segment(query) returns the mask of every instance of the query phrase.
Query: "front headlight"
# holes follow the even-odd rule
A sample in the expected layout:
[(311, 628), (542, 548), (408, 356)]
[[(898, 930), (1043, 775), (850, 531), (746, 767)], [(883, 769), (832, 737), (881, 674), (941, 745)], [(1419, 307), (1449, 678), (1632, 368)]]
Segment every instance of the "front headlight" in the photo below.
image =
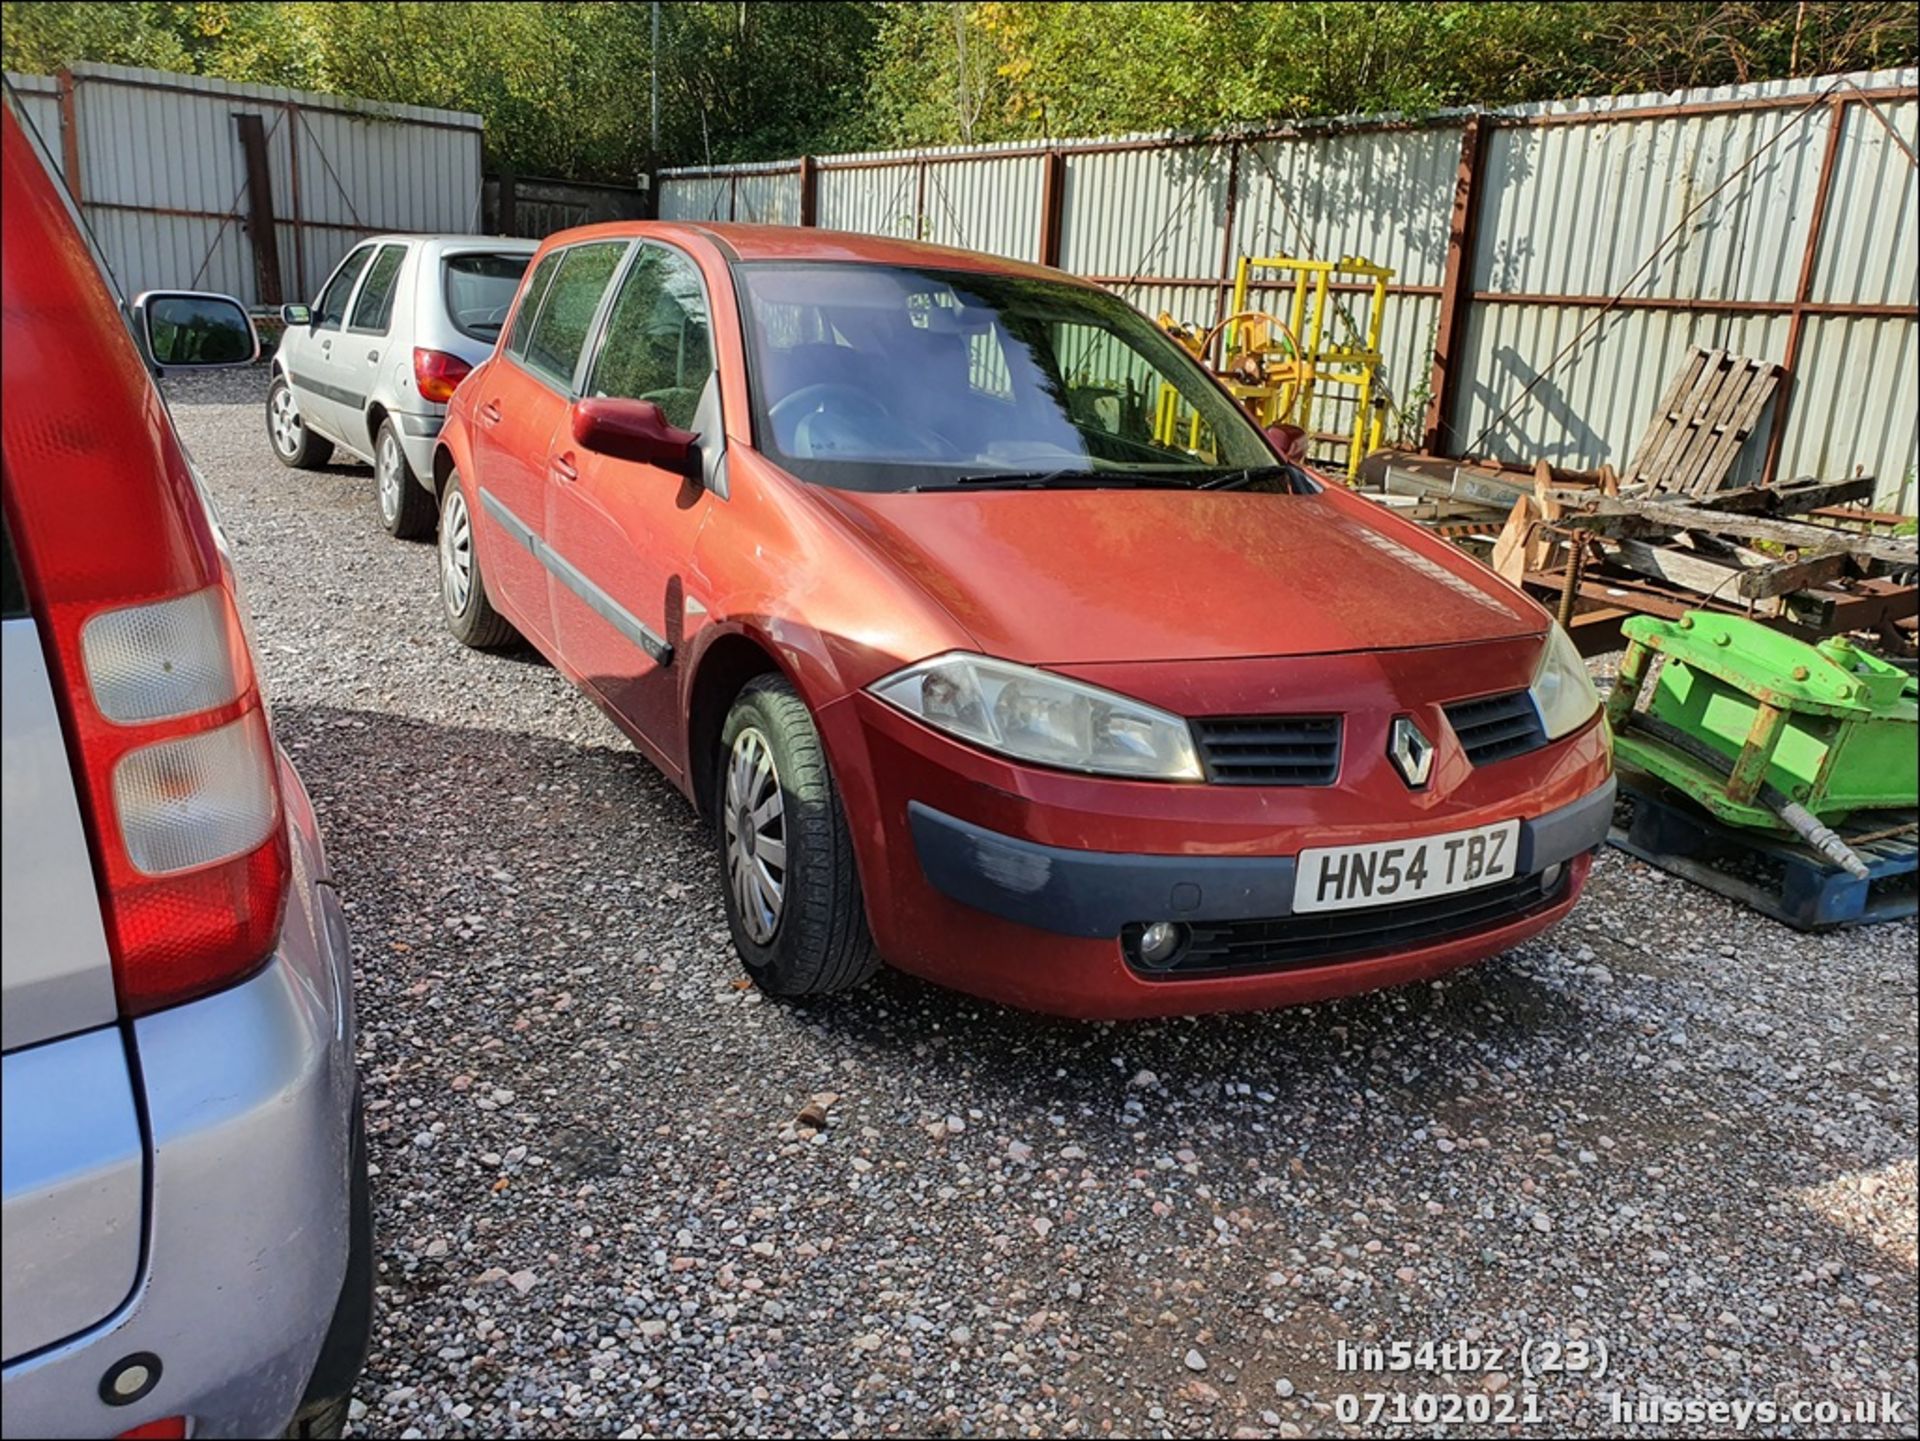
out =
[(1584, 725), (1600, 707), (1600, 697), (1571, 638), (1559, 624), (1554, 623), (1549, 631), (1547, 645), (1530, 686), (1530, 695), (1539, 713), (1545, 732), (1549, 739), (1559, 739)]
[(1037, 669), (956, 651), (925, 661), (881, 679), (869, 688), (874, 695), (945, 732), (1014, 759), (1099, 774), (1168, 780), (1201, 780), (1203, 773), (1186, 720), (1140, 702)]

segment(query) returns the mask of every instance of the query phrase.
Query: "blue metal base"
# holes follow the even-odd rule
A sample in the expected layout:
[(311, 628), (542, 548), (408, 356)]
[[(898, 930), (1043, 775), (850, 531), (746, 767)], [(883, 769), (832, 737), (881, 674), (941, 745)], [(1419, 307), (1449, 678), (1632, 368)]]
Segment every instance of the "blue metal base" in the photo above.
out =
[[(1608, 840), (1619, 849), (1759, 911), (1797, 929), (1810, 931), (1914, 916), (1920, 896), (1914, 883), (1920, 847), (1913, 831), (1873, 841), (1850, 842), (1866, 863), (1871, 877), (1864, 881), (1833, 865), (1807, 847), (1768, 833), (1726, 826), (1669, 793), (1654, 795), (1623, 773), (1622, 786), (1635, 808), (1629, 829), (1613, 828)], [(1855, 816), (1841, 831), (1843, 839), (1913, 823), (1913, 813), (1880, 812)], [(1778, 883), (1767, 887), (1711, 863), (1741, 857), (1762, 862), (1769, 873), (1778, 872)]]

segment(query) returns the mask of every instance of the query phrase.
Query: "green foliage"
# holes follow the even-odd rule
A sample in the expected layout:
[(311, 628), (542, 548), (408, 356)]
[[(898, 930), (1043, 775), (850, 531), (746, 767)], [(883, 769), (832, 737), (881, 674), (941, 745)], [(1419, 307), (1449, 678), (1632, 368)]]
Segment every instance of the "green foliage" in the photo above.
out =
[[(1679, 88), (1914, 63), (1920, 52), (1910, 3), (1771, 0), (1412, 4), (1330, 0), (1104, 3), (974, 0), (970, 3), (755, 3), (663, 5), (661, 161), (671, 164), (770, 158), (872, 145), (976, 141), (1266, 123), (1279, 119)], [(588, 3), (110, 3), (2, 2), (5, 68), (44, 73), (85, 58), (474, 111), (483, 115), (495, 161), (524, 173), (627, 179), (649, 162), (650, 5)]]
[[(887, 6), (869, 110), (885, 144), (1045, 136), (1092, 135), (1172, 128), (1198, 130), (1308, 116), (1490, 105), (1584, 94), (1661, 90), (1914, 63), (1920, 44), (1908, 3), (1792, 3), (1588, 3), (1393, 3), (1298, 0), (1294, 3), (992, 3)], [(966, 35), (968, 66), (962, 67), (955, 32)]]
[[(375, 99), (472, 111), (484, 116), (493, 161), (523, 173), (629, 180), (648, 164), (650, 118), (651, 7), (644, 4), (558, 3), (14, 3), (4, 4), (4, 67), (43, 74), (80, 59), (204, 73)], [(680, 3), (663, 5), (662, 152), (667, 162), (725, 161), (856, 143), (880, 6), (866, 3)]]
[(47, 74), (76, 59), (186, 71), (196, 68), (179, 32), (181, 13), (196, 8), (190, 5), (150, 3), (101, 3), (45, 4), (10, 0), (0, 6), (0, 54), (6, 70)]

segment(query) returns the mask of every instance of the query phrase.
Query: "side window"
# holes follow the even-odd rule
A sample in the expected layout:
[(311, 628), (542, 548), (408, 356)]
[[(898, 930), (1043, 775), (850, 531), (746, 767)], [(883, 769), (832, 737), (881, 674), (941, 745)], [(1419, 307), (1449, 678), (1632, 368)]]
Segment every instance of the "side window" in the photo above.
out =
[(565, 252), (555, 250), (543, 258), (527, 284), (505, 347), (507, 354), (516, 359), (522, 359), (530, 333), (548, 288)]
[(312, 324), (314, 328), (339, 328), (344, 322), (349, 299), (357, 281), (373, 255), (374, 247), (368, 246), (352, 252), (325, 288), (313, 309)]
[(638, 399), (657, 402), (670, 425), (689, 428), (714, 365), (708, 308), (699, 272), (691, 260), (678, 252), (649, 244), (642, 248), (615, 298), (588, 388), (590, 394)]
[(354, 305), (351, 323), (352, 329), (386, 333), (391, 318), (399, 274), (406, 252), (406, 247), (399, 245), (382, 246), (367, 272), (367, 278)]
[(570, 385), (590, 325), (609, 280), (627, 246), (624, 242), (582, 244), (564, 251), (561, 264), (527, 342), (525, 360), (529, 367), (565, 388)]

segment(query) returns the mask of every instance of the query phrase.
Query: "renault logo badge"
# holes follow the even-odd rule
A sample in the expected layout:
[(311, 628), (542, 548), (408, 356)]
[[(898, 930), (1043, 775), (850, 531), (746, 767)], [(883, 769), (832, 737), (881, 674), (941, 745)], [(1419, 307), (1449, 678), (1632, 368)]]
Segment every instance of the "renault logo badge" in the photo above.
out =
[(1389, 734), (1388, 754), (1408, 786), (1416, 790), (1423, 788), (1429, 779), (1435, 747), (1409, 716), (1398, 716), (1393, 721)]

